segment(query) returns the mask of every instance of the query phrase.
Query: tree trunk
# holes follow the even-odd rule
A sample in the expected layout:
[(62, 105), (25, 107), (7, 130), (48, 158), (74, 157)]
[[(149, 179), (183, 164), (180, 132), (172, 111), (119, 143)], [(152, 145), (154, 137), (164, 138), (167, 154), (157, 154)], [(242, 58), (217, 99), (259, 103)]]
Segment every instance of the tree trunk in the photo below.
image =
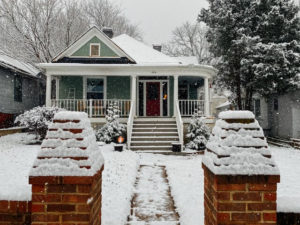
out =
[(238, 110), (242, 110), (242, 105), (241, 90), (241, 80), (239, 72), (235, 71), (236, 73), (236, 86), (237, 102)]
[(245, 110), (252, 110), (251, 105), (252, 101), (253, 93), (252, 89), (246, 89), (246, 93), (245, 106)]

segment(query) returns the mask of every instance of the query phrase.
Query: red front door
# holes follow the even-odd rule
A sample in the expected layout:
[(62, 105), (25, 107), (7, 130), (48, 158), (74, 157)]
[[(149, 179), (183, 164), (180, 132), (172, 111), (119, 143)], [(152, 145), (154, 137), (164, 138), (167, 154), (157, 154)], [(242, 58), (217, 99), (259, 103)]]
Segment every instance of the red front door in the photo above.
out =
[(147, 82), (146, 85), (146, 115), (149, 116), (160, 116), (160, 82)]

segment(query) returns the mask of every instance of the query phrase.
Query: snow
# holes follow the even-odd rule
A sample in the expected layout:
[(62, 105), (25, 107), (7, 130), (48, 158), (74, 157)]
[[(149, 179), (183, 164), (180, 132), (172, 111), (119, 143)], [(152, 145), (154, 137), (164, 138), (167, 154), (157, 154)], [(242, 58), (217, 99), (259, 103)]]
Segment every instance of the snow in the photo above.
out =
[(113, 38), (112, 40), (123, 50), (132, 58), (138, 63), (136, 64), (172, 64), (179, 65), (178, 60), (175, 59), (166, 55), (139, 41), (125, 34), (121, 35)]
[(198, 61), (197, 57), (195, 56), (188, 56), (182, 57), (182, 56), (180, 57), (171, 57), (174, 59), (180, 63), (178, 64), (189, 65), (195, 65), (199, 64)]
[[(200, 225), (204, 224), (203, 192), (203, 171), (201, 167), (203, 155), (183, 156), (169, 156), (146, 153), (139, 154), (129, 151), (117, 152), (113, 151), (113, 145), (104, 145), (104, 143), (98, 143), (106, 162), (103, 173), (102, 182), (102, 213), (103, 224), (114, 225), (124, 224), (130, 211), (130, 203), (134, 189), (135, 180), (139, 164), (152, 165), (162, 165), (166, 166), (167, 173), (172, 195), (174, 199), (177, 210), (180, 216), (180, 224), (185, 225)], [(28, 183), (28, 175), (40, 146), (36, 145), (26, 145), (33, 141), (36, 136), (21, 133), (4, 136), (0, 138), (0, 200), (31, 200), (31, 187)], [(267, 151), (271, 151), (275, 161), (280, 169), (281, 181), (278, 185), (277, 200), (279, 212), (291, 212), (300, 213), (300, 178), (299, 180), (300, 168), (299, 164), (300, 158), (300, 151), (292, 148), (283, 148), (271, 146)]]
[(102, 224), (112, 225), (116, 225), (125, 224), (127, 220), (127, 217), (130, 213), (131, 201), (134, 189), (134, 185), (136, 178), (137, 172), (139, 165), (139, 161), (138, 156), (136, 153), (126, 150), (122, 152), (117, 152), (113, 151), (113, 145), (112, 144), (108, 145), (105, 145), (100, 149), (105, 159), (105, 164), (103, 173), (102, 178)]
[(32, 166), (35, 159), (40, 146), (36, 145), (25, 145), (35, 141), (35, 135), (29, 135), (26, 133), (19, 133), (17, 134), (13, 134), (0, 137), (0, 200), (28, 201), (31, 200), (31, 186), (28, 182), (29, 172)]
[(2, 53), (0, 53), (0, 65), (13, 69), (16, 69), (21, 70), (30, 75), (36, 77), (40, 72), (40, 71), (31, 65), (27, 63), (22, 62), (9, 56)]
[(228, 101), (225, 102), (217, 106), (216, 109), (220, 109), (223, 108), (228, 107), (232, 104)]
[[(41, 145), (41, 149), (38, 154), (41, 158), (36, 159), (30, 173), (31, 176), (92, 176), (99, 171), (104, 163), (103, 157), (96, 142), (96, 138), (89, 119), (86, 113), (76, 112), (69, 112), (63, 111), (55, 114), (53, 123), (49, 127), (53, 129), (58, 129), (55, 131), (48, 131), (46, 137)], [(64, 130), (68, 127), (73, 127), (75, 126), (80, 127), (84, 132), (77, 134), (72, 134), (70, 131)], [(85, 157), (84, 159), (76, 160), (70, 158), (73, 157)], [(62, 123), (59, 121), (71, 121), (66, 123)], [(52, 157), (50, 158), (44, 158), (42, 157)]]
[[(264, 137), (262, 129), (255, 119), (254, 122), (246, 123), (239, 123), (237, 122), (233, 124), (225, 120), (228, 119), (253, 119), (254, 117), (253, 113), (249, 111), (227, 111), (219, 114), (220, 119), (216, 121), (215, 127), (213, 128), (212, 133), (206, 146), (207, 148), (203, 162), (214, 174), (225, 175), (279, 175), (279, 170), (271, 155), (270, 151), (268, 149), (268, 145)], [(233, 130), (228, 130), (229, 126)]]
[(254, 114), (250, 111), (225, 111), (220, 113), (219, 114), (219, 119), (253, 119), (255, 118)]

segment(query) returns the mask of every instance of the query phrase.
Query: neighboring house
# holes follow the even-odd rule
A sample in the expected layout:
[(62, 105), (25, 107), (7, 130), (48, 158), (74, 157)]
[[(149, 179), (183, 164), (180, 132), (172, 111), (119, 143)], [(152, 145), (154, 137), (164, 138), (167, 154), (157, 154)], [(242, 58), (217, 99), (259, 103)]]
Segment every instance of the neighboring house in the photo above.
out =
[[(190, 118), (194, 111), (198, 108), (205, 116), (210, 117), (210, 97), (209, 84), (216, 73), (214, 67), (196, 64), (193, 58), (173, 58), (166, 55), (151, 47), (124, 34), (114, 38), (111, 31), (105, 34), (97, 28), (93, 27), (85, 33), (76, 41), (53, 59), (51, 63), (38, 64), (40, 68), (45, 69), (47, 78), (46, 106), (57, 106), (74, 111), (84, 111), (88, 113), (92, 123), (104, 123), (107, 106), (112, 103), (118, 104), (122, 121), (127, 123), (129, 145), (138, 146), (134, 140), (144, 141), (148, 139), (139, 139), (134, 136), (136, 132), (144, 129), (146, 133), (156, 131), (146, 129), (158, 123), (157, 127), (169, 124), (170, 132), (174, 125), (179, 134), (179, 142), (183, 142), (183, 118)], [(162, 149), (162, 143), (158, 143), (157, 149)], [(175, 141), (178, 134), (173, 134)], [(158, 129), (159, 133), (164, 129)], [(146, 122), (149, 126), (144, 126)], [(138, 123), (142, 125), (133, 125)], [(140, 130), (135, 129), (140, 127)]]
[(300, 139), (300, 88), (296, 91), (290, 92), (286, 94), (277, 97), (273, 97), (267, 100), (259, 96), (255, 96), (253, 102), (253, 110), (260, 124), (263, 128), (268, 136), (284, 138), (286, 139), (295, 138)]
[(36, 106), (44, 104), (45, 92), (45, 79), (41, 78), (41, 74), (39, 70), (30, 65), (10, 57), (4, 54), (0, 53), (0, 120), (0, 128), (9, 127), (13, 125), (13, 121), (15, 116), (19, 114)]

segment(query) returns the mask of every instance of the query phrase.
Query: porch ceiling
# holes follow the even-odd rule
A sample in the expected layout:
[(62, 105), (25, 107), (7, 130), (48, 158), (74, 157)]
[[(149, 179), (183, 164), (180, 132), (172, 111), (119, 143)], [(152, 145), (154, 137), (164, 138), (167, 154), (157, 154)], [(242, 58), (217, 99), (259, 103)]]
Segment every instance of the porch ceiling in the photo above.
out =
[(216, 75), (217, 71), (216, 69), (210, 66), (202, 65), (152, 65), (130, 64), (117, 65), (97, 64), (73, 64), (65, 63), (61, 64), (57, 63), (42, 63), (37, 66), (46, 70), (46, 75), (83, 76), (146, 76), (194, 76), (206, 78), (211, 78)]

